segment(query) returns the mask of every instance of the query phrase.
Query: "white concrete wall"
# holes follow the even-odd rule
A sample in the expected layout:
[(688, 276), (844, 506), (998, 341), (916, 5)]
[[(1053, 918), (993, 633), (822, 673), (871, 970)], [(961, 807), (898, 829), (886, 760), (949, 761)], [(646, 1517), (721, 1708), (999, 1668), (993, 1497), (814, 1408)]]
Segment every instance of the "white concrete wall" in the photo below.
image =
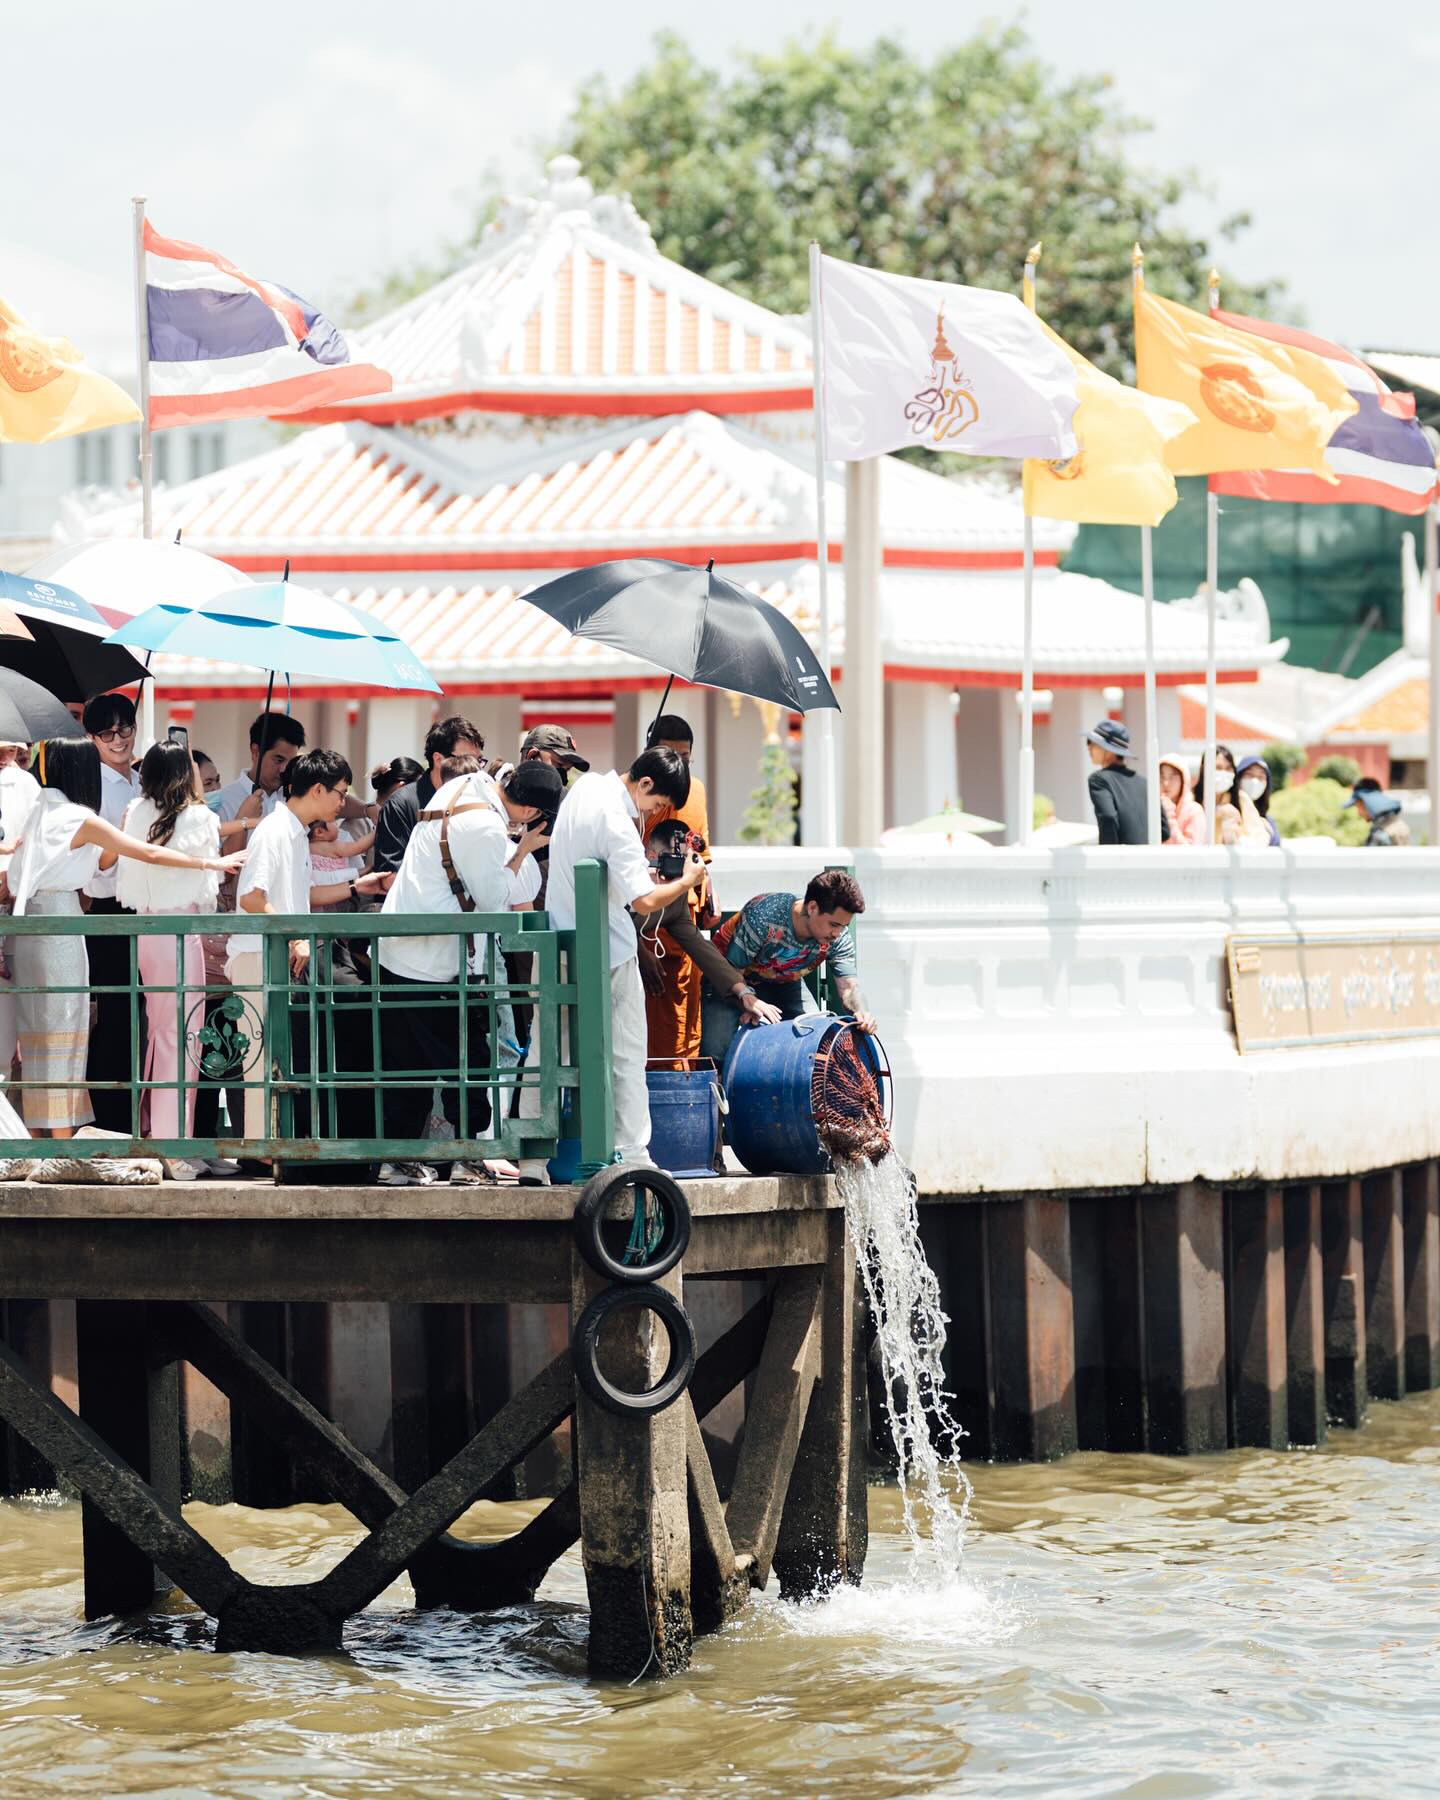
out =
[[(920, 857), (889, 852), (858, 853), (853, 859), (869, 904), (859, 931), (861, 986), (876, 1014), (896, 1078), (896, 1140), (928, 1193), (1039, 1192), (1162, 1182), (1321, 1179), (1440, 1154), (1440, 1040), (1238, 1054), (1226, 999), (1226, 934), (1239, 929), (1372, 931), (1391, 927), (1440, 931), (1440, 851), (1413, 850), (1382, 856), (1321, 843), (1273, 850), (1003, 850), (987, 856)], [(818, 863), (812, 853), (720, 848), (713, 863), (721, 905), (735, 906), (759, 891), (802, 887)]]
[(940, 683), (890, 682), (886, 692), (887, 752), (886, 827), (907, 825), (930, 816), (957, 800), (959, 785), (956, 715), (949, 686)]

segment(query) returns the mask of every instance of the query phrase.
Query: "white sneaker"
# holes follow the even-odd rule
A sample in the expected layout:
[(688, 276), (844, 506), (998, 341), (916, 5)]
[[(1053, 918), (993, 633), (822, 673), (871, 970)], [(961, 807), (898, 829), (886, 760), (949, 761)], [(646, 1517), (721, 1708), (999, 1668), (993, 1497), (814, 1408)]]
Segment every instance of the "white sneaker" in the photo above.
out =
[(544, 1187), (552, 1185), (547, 1163), (544, 1159), (522, 1158), (519, 1162), (519, 1185), (530, 1187)]
[(201, 1168), (192, 1162), (174, 1157), (173, 1159), (162, 1159), (165, 1177), (173, 1181), (195, 1181), (200, 1180), (203, 1172)]
[(490, 1184), (490, 1177), (481, 1165), (474, 1163), (457, 1161), (452, 1164), (449, 1179), (450, 1186), (477, 1186)]
[(205, 1159), (198, 1165), (204, 1174), (216, 1178), (227, 1179), (238, 1177), (241, 1171), (238, 1161), (229, 1157), (218, 1156)]
[(378, 1177), (379, 1184), (394, 1187), (429, 1186), (437, 1184), (437, 1171), (432, 1166), (420, 1163), (408, 1162), (404, 1163), (385, 1163), (380, 1166)]

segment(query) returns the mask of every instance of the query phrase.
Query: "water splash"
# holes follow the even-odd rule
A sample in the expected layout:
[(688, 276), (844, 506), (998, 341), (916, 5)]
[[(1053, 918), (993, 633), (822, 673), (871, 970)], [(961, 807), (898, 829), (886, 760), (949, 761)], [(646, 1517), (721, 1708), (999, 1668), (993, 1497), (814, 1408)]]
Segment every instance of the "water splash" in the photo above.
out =
[(912, 1552), (911, 1578), (928, 1586), (958, 1582), (972, 1489), (955, 1453), (940, 1450), (937, 1433), (952, 1444), (962, 1433), (950, 1414), (942, 1360), (949, 1320), (941, 1307), (938, 1281), (925, 1256), (920, 1237), (916, 1185), (900, 1158), (892, 1152), (877, 1162), (835, 1159), (835, 1173), (876, 1330), (886, 1409), (899, 1464), (898, 1479), (905, 1528)]

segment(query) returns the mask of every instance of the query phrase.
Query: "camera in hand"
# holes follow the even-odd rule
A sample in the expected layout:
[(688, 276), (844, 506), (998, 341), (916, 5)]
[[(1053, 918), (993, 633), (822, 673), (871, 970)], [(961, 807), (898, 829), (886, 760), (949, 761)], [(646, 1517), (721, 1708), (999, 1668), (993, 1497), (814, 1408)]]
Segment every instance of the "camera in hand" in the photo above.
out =
[(677, 880), (686, 874), (690, 854), (704, 854), (705, 841), (678, 821), (668, 821), (657, 828), (655, 835), (660, 853), (656, 860), (656, 872), (662, 881)]

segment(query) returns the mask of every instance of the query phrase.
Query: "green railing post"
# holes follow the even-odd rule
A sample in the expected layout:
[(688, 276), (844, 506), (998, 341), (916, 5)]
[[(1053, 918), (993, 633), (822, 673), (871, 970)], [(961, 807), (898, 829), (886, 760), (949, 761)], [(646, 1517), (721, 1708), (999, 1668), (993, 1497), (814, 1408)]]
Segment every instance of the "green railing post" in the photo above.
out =
[(575, 1030), (579, 1084), (577, 1096), (581, 1147), (581, 1175), (586, 1178), (615, 1160), (607, 873), (604, 863), (588, 859), (577, 863), (574, 873), (576, 921), (574, 938)]

